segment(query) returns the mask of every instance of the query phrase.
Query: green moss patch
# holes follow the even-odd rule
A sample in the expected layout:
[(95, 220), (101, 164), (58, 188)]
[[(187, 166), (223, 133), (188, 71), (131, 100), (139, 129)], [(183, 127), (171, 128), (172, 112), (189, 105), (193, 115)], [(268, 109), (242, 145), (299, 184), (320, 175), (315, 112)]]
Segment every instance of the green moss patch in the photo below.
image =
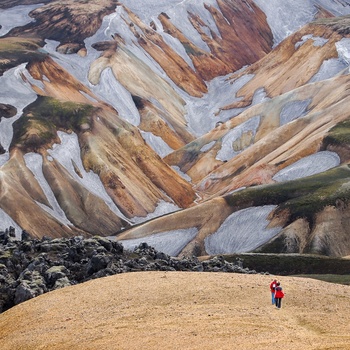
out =
[(73, 131), (79, 133), (81, 124), (90, 124), (91, 116), (94, 110), (93, 106), (86, 104), (80, 104), (72, 102), (62, 102), (50, 97), (39, 97), (36, 101), (25, 109), (22, 117), (13, 124), (14, 130), (14, 135), (11, 146), (15, 144), (27, 150), (35, 151), (44, 145), (52, 143), (57, 138), (57, 129), (68, 131)]
[(203, 54), (202, 52), (198, 50), (192, 45), (188, 43), (183, 43), (183, 47), (184, 47), (186, 52), (188, 55), (197, 56), (202, 56)]
[(325, 148), (330, 145), (339, 146), (350, 146), (350, 120), (346, 120), (344, 121), (339, 123), (331, 129), (329, 131), (323, 142)]
[(350, 16), (346, 14), (346, 16), (333, 17), (327, 18), (322, 18), (318, 19), (313, 22), (312, 23), (320, 25), (324, 25), (330, 27), (335, 31), (342, 35), (345, 35), (350, 33)]
[(267, 272), (271, 274), (282, 275), (303, 275), (316, 274), (323, 275), (327, 274), (342, 275), (349, 275), (350, 267), (350, 259), (334, 258), (319, 255), (293, 254), (270, 254), (248, 253), (243, 254), (236, 254), (224, 255), (225, 260), (236, 263), (239, 259), (242, 263), (244, 268), (248, 268), (261, 273)]
[(54, 124), (58, 128), (70, 129), (74, 131), (79, 131), (80, 126), (85, 123), (90, 123), (90, 119), (94, 106), (87, 104), (82, 104), (71, 102), (63, 102), (50, 97), (40, 97), (25, 111), (27, 116), (31, 114), (33, 118), (40, 119), (44, 119)]
[(303, 274), (299, 275), (295, 275), (295, 277), (301, 277), (310, 278), (327, 282), (333, 283), (346, 285), (350, 285), (350, 274), (343, 275), (331, 274)]
[(17, 66), (22, 63), (27, 62), (39, 61), (44, 59), (47, 55), (42, 51), (40, 51), (41, 46), (45, 43), (38, 39), (30, 39), (13, 37), (6, 38), (0, 39), (0, 76), (7, 70)]
[(43, 146), (50, 143), (57, 137), (56, 130), (55, 126), (50, 122), (45, 120), (31, 119), (23, 117), (14, 122), (14, 135), (12, 143), (28, 151), (36, 151)]
[(245, 190), (228, 195), (224, 197), (229, 205), (241, 209), (253, 206), (272, 205), (277, 205), (276, 214), (282, 211), (288, 211), (289, 215), (289, 219), (288, 224), (299, 218), (305, 218), (312, 224), (315, 214), (330, 205), (335, 206), (337, 201), (341, 200), (347, 203), (350, 199), (350, 191), (349, 186), (343, 186), (350, 182), (350, 170), (348, 166), (341, 166), (322, 173), (304, 178), (296, 180), (267, 185), (252, 187)]

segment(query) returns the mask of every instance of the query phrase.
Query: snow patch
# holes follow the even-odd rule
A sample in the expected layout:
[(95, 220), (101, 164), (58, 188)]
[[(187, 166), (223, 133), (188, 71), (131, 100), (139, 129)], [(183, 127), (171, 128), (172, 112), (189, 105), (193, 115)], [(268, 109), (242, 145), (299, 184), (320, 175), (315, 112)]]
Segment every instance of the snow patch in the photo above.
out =
[(265, 243), (280, 232), (281, 228), (277, 227), (273, 228), (268, 228), (269, 221), (267, 220), (268, 215), (277, 207), (272, 205), (257, 207), (253, 207), (241, 210), (230, 215), (223, 223), (217, 231), (205, 239), (205, 248), (207, 253), (211, 255), (220, 254), (227, 254), (248, 252), (253, 250)]
[(103, 100), (113, 106), (120, 116), (130, 123), (135, 126), (139, 125), (140, 121), (140, 116), (138, 111), (132, 98), (131, 93), (124, 88), (115, 78), (110, 68), (107, 68), (102, 72), (100, 81), (98, 85), (92, 87), (92, 91), (98, 95)]
[(145, 217), (135, 217), (130, 220), (133, 224), (137, 224), (145, 222), (157, 217), (158, 217), (180, 210), (178, 206), (173, 203), (168, 202), (164, 201), (160, 201), (157, 206), (154, 212), (150, 213)]
[(5, 35), (12, 29), (16, 27), (20, 27), (34, 21), (28, 14), (33, 10), (41, 6), (36, 4), (34, 5), (23, 5), (17, 6), (7, 9), (0, 9), (0, 23), (2, 27), (0, 29), (0, 37)]
[(295, 49), (299, 48), (301, 46), (310, 39), (314, 40), (313, 41), (313, 45), (315, 46), (318, 46), (323, 47), (321, 46), (325, 45), (328, 41), (329, 40), (321, 37), (314, 37), (313, 34), (307, 34), (309, 35), (304, 35), (301, 39), (301, 41), (297, 42), (295, 45)]
[(202, 147), (199, 151), (203, 153), (208, 151), (215, 145), (216, 141), (212, 141)]
[(339, 59), (342, 60), (348, 67), (350, 60), (350, 38), (343, 38), (335, 44), (338, 54)]
[(46, 211), (60, 222), (66, 226), (70, 225), (74, 226), (68, 219), (60, 206), (57, 201), (52, 190), (43, 174), (42, 167), (43, 162), (41, 154), (32, 153), (28, 153), (24, 155), (24, 159), (27, 167), (31, 170), (34, 176), (40, 185), (43, 191), (51, 206), (50, 208), (43, 204), (38, 202), (37, 203), (40, 207)]
[(309, 176), (320, 173), (337, 166), (340, 164), (340, 159), (338, 155), (334, 152), (326, 151), (321, 151), (309, 156), (303, 158), (283, 169), (274, 175), (273, 180), (279, 182), (293, 180)]
[(22, 229), (6, 212), (0, 208), (0, 231), (4, 231), (10, 227), (11, 226), (15, 228), (15, 232), (16, 238), (20, 239), (21, 237)]
[(350, 4), (349, 0), (331, 0), (333, 1), (327, 0), (313, 0), (314, 5), (319, 6), (329, 11), (335, 15), (336, 16), (343, 16), (350, 13)]
[(13, 138), (13, 129), (12, 124), (21, 117), (24, 108), (36, 100), (37, 96), (33, 91), (28, 83), (24, 82), (21, 75), (27, 73), (25, 62), (17, 67), (11, 69), (5, 72), (0, 78), (0, 103), (8, 104), (14, 106), (17, 110), (17, 114), (10, 118), (2, 118), (0, 124), (0, 143), (5, 149), (6, 153), (0, 156), (0, 166), (4, 164), (9, 159), (8, 150)]
[(168, 146), (162, 138), (153, 134), (150, 132), (145, 132), (140, 130), (143, 138), (150, 147), (162, 158), (173, 152), (174, 150)]
[(328, 79), (333, 77), (337, 75), (349, 66), (341, 59), (331, 58), (332, 59), (325, 60), (323, 61), (321, 66), (319, 70), (309, 81), (309, 83), (316, 82)]
[(270, 1), (262, 0), (253, 0), (263, 11), (267, 17), (267, 21), (273, 34), (274, 42), (274, 47), (287, 37), (299, 29), (305, 24), (313, 20), (316, 13), (316, 9), (312, 0), (268, 0)]
[(232, 110), (218, 112), (222, 106), (228, 105), (240, 100), (236, 95), (237, 91), (241, 88), (255, 76), (251, 74), (244, 75), (233, 82), (229, 80), (230, 74), (228, 75), (215, 78), (208, 83), (208, 93), (199, 98), (192, 98), (185, 94), (180, 92), (183, 98), (186, 102), (187, 113), (186, 118), (188, 121), (189, 128), (193, 134), (199, 137), (207, 133), (213, 129), (218, 122), (224, 122), (231, 118), (233, 114)]
[(280, 115), (280, 124), (281, 126), (301, 117), (307, 114), (307, 108), (312, 100), (313, 99), (306, 99), (308, 100), (296, 101), (292, 101), (287, 103), (282, 109)]
[(343, 16), (350, 13), (350, 4), (348, 0), (282, 0), (284, 1), (278, 0), (253, 0), (263, 11), (267, 17), (267, 21), (273, 34), (274, 40), (274, 46), (276, 46), (288, 36), (295, 32), (304, 25), (314, 20), (317, 13), (317, 6), (321, 7), (331, 12), (336, 16)]
[(158, 251), (162, 252), (171, 256), (177, 256), (186, 245), (197, 235), (198, 229), (194, 228), (188, 229), (183, 229), (165, 232), (148, 236), (142, 238), (126, 240), (120, 240), (119, 242), (123, 245), (126, 250), (133, 250), (140, 244), (144, 242), (153, 247)]
[(9, 104), (17, 108), (17, 110), (22, 110), (28, 105), (36, 100), (37, 96), (35, 92), (31, 88), (30, 84), (23, 80), (22, 75), (27, 75), (26, 64), (28, 63), (24, 63), (16, 67), (8, 70), (0, 78), (0, 103)]
[[(69, 172), (72, 177), (92, 193), (103, 200), (116, 215), (128, 221), (111, 199), (107, 193), (98, 175), (91, 171), (88, 172), (84, 169), (80, 155), (80, 149), (77, 135), (75, 133), (69, 134), (59, 131), (58, 134), (62, 144), (54, 144), (52, 148), (48, 150), (49, 155), (60, 163)], [(75, 164), (82, 176), (81, 178), (76, 172), (73, 164)]]
[(192, 181), (191, 177), (187, 175), (188, 174), (182, 172), (180, 168), (177, 166), (171, 166), (180, 176), (188, 182), (191, 182)]
[(235, 156), (241, 152), (239, 151), (235, 151), (233, 147), (233, 143), (238, 139), (245, 133), (251, 131), (253, 137), (256, 133), (256, 131), (259, 126), (260, 122), (260, 116), (256, 116), (251, 118), (247, 121), (239, 125), (231, 130), (223, 137), (222, 142), (222, 146), (216, 157), (216, 159), (223, 161), (227, 161), (231, 159)]

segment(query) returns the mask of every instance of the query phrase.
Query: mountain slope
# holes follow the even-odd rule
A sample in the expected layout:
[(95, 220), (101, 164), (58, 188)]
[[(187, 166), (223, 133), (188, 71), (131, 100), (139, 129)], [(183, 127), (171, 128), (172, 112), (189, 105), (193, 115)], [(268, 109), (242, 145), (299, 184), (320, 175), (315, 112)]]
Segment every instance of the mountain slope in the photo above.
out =
[(0, 230), (14, 225), (19, 236), (22, 229), (37, 237), (48, 236), (93, 235), (114, 236), (130, 247), (145, 239), (171, 255), (186, 254), (205, 255), (249, 251), (314, 253), (338, 256), (350, 255), (348, 221), (348, 112), (350, 2), (343, 0), (332, 2), (321, 0), (273, 2), (233, 0), (183, 1), (91, 0), (5, 2), (0, 7), (0, 168)]

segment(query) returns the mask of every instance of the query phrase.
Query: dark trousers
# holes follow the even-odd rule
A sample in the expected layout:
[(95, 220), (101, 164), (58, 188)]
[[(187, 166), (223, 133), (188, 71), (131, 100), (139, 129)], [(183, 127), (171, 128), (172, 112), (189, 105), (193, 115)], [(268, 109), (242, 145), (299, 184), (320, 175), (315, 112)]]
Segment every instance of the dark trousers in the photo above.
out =
[(282, 298), (275, 298), (275, 304), (277, 308), (281, 308), (281, 304)]

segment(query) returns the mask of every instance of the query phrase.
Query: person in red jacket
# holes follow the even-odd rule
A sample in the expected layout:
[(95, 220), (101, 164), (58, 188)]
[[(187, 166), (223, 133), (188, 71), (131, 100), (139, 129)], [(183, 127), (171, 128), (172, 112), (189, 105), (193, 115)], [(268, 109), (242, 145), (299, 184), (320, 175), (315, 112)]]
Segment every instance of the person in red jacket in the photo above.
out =
[(280, 286), (280, 282), (277, 282), (275, 289), (275, 302), (276, 308), (280, 309), (281, 307), (281, 303), (282, 299), (284, 296), (284, 292), (282, 291), (282, 287)]
[(275, 305), (275, 289), (277, 284), (277, 280), (275, 278), (270, 284), (270, 288), (272, 300), (272, 305)]

